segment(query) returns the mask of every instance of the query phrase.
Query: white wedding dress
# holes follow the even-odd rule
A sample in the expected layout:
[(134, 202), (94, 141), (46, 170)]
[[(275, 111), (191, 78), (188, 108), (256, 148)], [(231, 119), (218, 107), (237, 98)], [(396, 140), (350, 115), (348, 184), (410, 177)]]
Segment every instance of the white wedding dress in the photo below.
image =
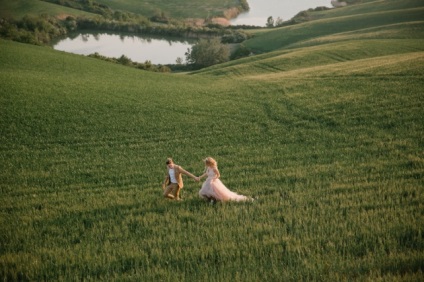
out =
[(240, 195), (231, 191), (217, 178), (215, 178), (215, 173), (213, 169), (207, 168), (206, 172), (208, 177), (202, 185), (202, 187), (199, 192), (199, 196), (205, 199), (220, 201), (242, 201), (251, 200), (253, 199), (243, 195)]

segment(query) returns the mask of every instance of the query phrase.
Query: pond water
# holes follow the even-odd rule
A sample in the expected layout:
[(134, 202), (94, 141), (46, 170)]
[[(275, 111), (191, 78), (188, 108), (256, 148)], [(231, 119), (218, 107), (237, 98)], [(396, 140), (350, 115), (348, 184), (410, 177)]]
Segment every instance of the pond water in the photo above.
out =
[(268, 18), (271, 15), (275, 21), (279, 16), (283, 21), (289, 20), (301, 11), (320, 6), (332, 7), (331, 0), (247, 0), (248, 4), (249, 2), (250, 11), (239, 15), (237, 18), (229, 22), (233, 25), (248, 25), (265, 26)]
[[(87, 55), (96, 53), (108, 57), (118, 58), (124, 55), (135, 62), (143, 63), (147, 60), (154, 64), (175, 64), (177, 59), (180, 58), (185, 62), (185, 52), (195, 44), (195, 40), (161, 37), (157, 38), (149, 36), (116, 34), (110, 33), (92, 33), (88, 32), (72, 34), (67, 38), (53, 43), (54, 49), (77, 54)], [(320, 6), (324, 6), (331, 7), (331, 0), (248, 0), (250, 11), (242, 14), (231, 22), (232, 25), (248, 25), (265, 26), (268, 17), (271, 16), (276, 20), (279, 16), (283, 21), (288, 20), (301, 11)]]
[(54, 43), (53, 44), (53, 49), (77, 54), (86, 55), (97, 53), (104, 56), (114, 58), (118, 58), (124, 55), (135, 62), (143, 63), (148, 60), (155, 64), (175, 64), (178, 57), (182, 58), (185, 62), (185, 53), (196, 41), (190, 40), (165, 37), (157, 38), (135, 35), (127, 35), (107, 33), (78, 33)]

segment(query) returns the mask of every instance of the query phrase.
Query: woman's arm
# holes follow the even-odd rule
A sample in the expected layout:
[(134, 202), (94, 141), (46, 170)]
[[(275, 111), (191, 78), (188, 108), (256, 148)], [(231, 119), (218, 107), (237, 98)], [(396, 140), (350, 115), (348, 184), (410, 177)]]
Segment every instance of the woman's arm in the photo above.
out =
[(199, 177), (198, 176), (199, 180), (205, 176), (207, 176), (207, 175), (206, 171), (205, 173), (201, 175)]

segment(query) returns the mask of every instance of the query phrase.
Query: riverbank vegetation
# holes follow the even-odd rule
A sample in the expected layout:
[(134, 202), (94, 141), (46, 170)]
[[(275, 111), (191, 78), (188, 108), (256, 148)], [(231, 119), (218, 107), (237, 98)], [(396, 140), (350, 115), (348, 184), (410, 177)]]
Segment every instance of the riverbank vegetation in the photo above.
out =
[(225, 43), (238, 43), (248, 38), (248, 35), (240, 29), (228, 29), (219, 25), (213, 24), (209, 24), (202, 26), (187, 25), (183, 23), (155, 24), (145, 19), (141, 19), (137, 21), (119, 21), (100, 18), (82, 17), (76, 17), (68, 16), (62, 20), (46, 15), (39, 16), (26, 16), (19, 20), (9, 19), (0, 19), (0, 37), (24, 43), (40, 45), (48, 44), (53, 39), (66, 35), (70, 32), (90, 30), (117, 32), (122, 32), (135, 34), (162, 35), (178, 37), (199, 38), (222, 37)]
[(163, 65), (157, 65), (153, 64), (148, 60), (143, 63), (135, 62), (134, 63), (131, 59), (124, 55), (118, 58), (112, 58), (104, 56), (101, 55), (96, 52), (96, 53), (88, 55), (88, 57), (94, 58), (110, 62), (132, 67), (139, 69), (148, 71), (161, 72), (165, 73), (166, 72), (171, 72), (171, 68), (167, 66)]
[[(87, 30), (99, 30), (117, 32), (126, 32), (136, 34), (163, 35), (195, 38), (210, 37), (224, 37), (227, 43), (236, 43), (246, 39), (247, 35), (242, 30), (228, 29), (218, 24), (213, 23), (211, 16), (206, 18), (201, 25), (183, 19), (173, 18), (161, 11), (153, 13), (149, 17), (129, 11), (121, 10), (114, 10), (100, 2), (92, 1), (75, 1), (71, 0), (61, 1), (52, 0), (45, 4), (51, 4), (42, 11), (46, 11), (40, 15), (28, 14), (21, 17), (22, 12), (10, 10), (17, 7), (10, 4), (4, 5), (5, 11), (2, 12), (2, 17), (0, 23), (0, 33), (1, 37), (25, 43), (30, 43), (39, 45), (48, 43), (54, 38), (65, 35), (69, 32)], [(56, 6), (61, 6), (66, 7), (67, 11), (76, 10), (82, 10), (86, 14), (74, 13), (65, 14), (58, 11)], [(240, 9), (245, 9), (244, 1), (240, 1)], [(121, 2), (121, 8), (126, 7)]]
[[(94, 1), (60, 1), (52, 0), (47, 2), (65, 6), (70, 9), (84, 10), (87, 14), (80, 16), (62, 14), (58, 15), (54, 14), (56, 10), (52, 9), (52, 14), (45, 13), (41, 15), (27, 15), (20, 17), (0, 18), (0, 37), (24, 43), (39, 45), (47, 45), (53, 40), (60, 37), (67, 36), (72, 32), (90, 30), (149, 35), (155, 35), (194, 38), (219, 38), (223, 44), (239, 43), (247, 39), (248, 35), (243, 30), (234, 28), (226, 28), (218, 24), (213, 23), (210, 19), (206, 19), (204, 24), (200, 25), (190, 23), (185, 20), (178, 20), (170, 18), (163, 13), (156, 13), (149, 18), (130, 12), (112, 9), (105, 5)], [(154, 71), (167, 72), (171, 70), (190, 70), (210, 65), (202, 63), (206, 61), (223, 62), (222, 58), (230, 57), (225, 53), (214, 56), (200, 56), (194, 55), (190, 61), (194, 64), (190, 65), (177, 64), (166, 66), (154, 65), (150, 62), (138, 63), (132, 61), (123, 55), (119, 58), (107, 58), (98, 54), (91, 54), (91, 57), (135, 67), (139, 69)], [(248, 9), (247, 5), (243, 4), (243, 9)], [(220, 51), (223, 48), (228, 49), (228, 47), (220, 46)], [(93, 16), (87, 16), (90, 12)], [(200, 49), (195, 46), (195, 50)]]
[[(424, 276), (424, 153), (424, 99), (422, 93), (424, 85), (424, 4), (418, 0), (387, 0), (320, 12), (320, 19), (292, 27), (251, 30), (254, 37), (242, 43), (262, 53), (188, 73), (172, 74), (142, 71), (97, 59), (56, 51), (50, 48), (0, 39), (0, 281), (70, 281), (79, 280), (140, 281), (422, 281)], [(161, 185), (165, 171), (165, 161), (168, 156), (196, 175), (203, 173), (205, 156), (213, 156), (218, 160), (222, 181), (232, 190), (255, 198), (254, 203), (219, 203), (212, 206), (198, 198), (199, 184), (187, 178), (182, 193), (183, 201), (176, 202), (163, 199)]]

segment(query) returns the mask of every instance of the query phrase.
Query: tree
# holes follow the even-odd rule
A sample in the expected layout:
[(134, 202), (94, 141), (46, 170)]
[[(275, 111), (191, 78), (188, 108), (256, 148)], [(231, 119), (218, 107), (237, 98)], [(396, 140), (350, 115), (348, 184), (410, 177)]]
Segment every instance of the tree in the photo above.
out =
[(183, 58), (179, 57), (177, 57), (176, 62), (177, 65), (182, 65), (183, 63)]
[(275, 20), (274, 26), (275, 25), (277, 27), (279, 27), (283, 25), (284, 23), (283, 19), (279, 17)]
[(191, 47), (191, 51), (189, 48), (185, 54), (186, 56), (186, 60), (189, 64), (193, 64), (199, 67), (206, 67), (225, 62), (229, 61), (230, 52), (229, 47), (221, 43), (219, 38), (214, 38), (210, 39), (200, 39), (198, 43)]
[(243, 11), (249, 11), (250, 9), (249, 5), (247, 1), (248, 0), (241, 0), (240, 3), (241, 8), (242, 6)]
[(123, 65), (131, 65), (132, 62), (131, 59), (124, 55), (121, 56), (121, 57), (117, 59), (118, 62)]
[(266, 27), (272, 28), (273, 26), (274, 28), (274, 20), (272, 16), (269, 16), (267, 20)]

